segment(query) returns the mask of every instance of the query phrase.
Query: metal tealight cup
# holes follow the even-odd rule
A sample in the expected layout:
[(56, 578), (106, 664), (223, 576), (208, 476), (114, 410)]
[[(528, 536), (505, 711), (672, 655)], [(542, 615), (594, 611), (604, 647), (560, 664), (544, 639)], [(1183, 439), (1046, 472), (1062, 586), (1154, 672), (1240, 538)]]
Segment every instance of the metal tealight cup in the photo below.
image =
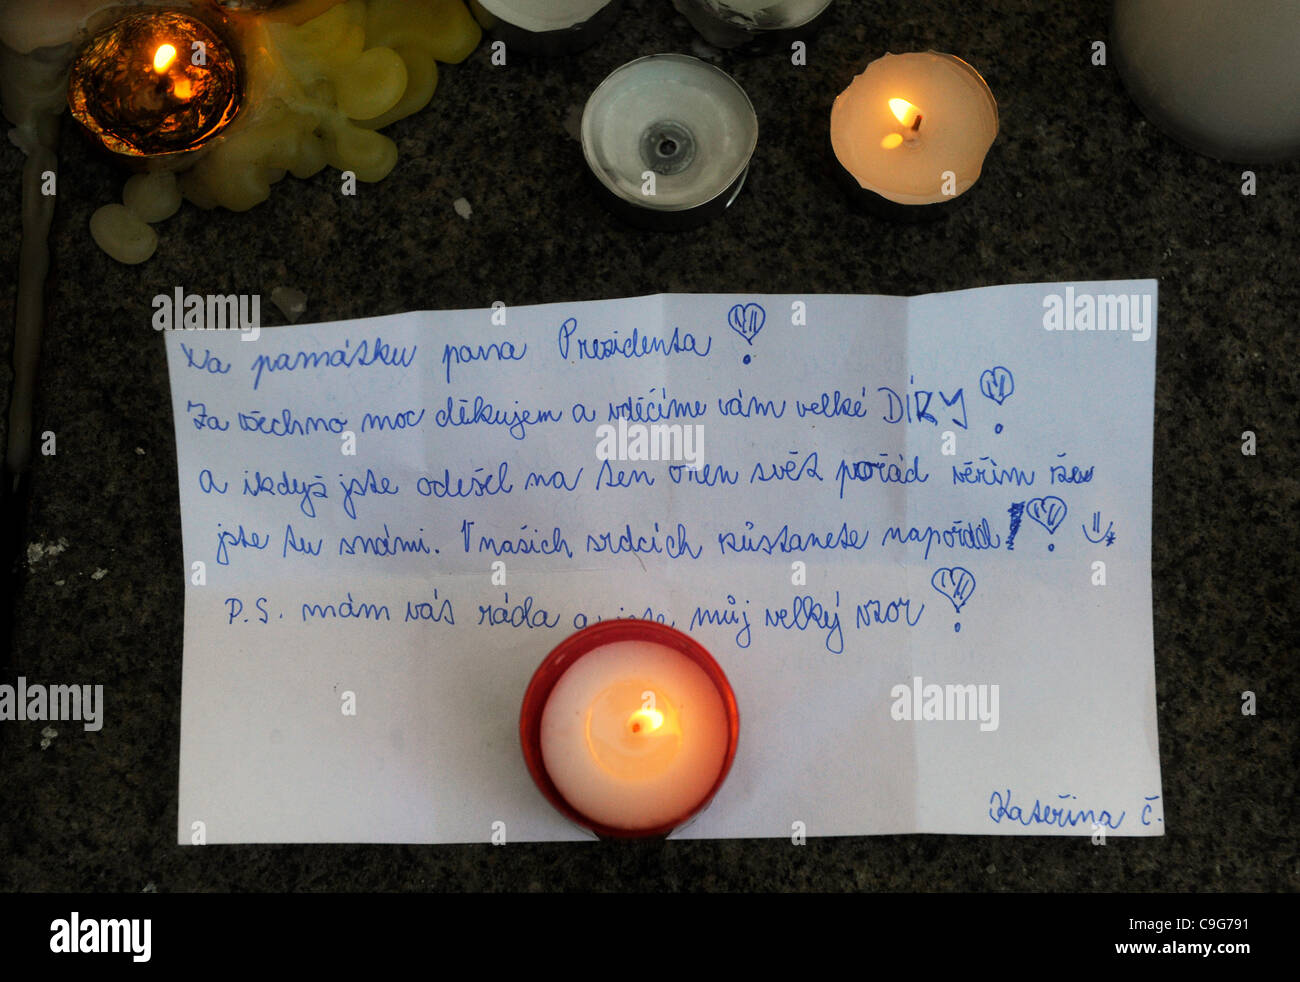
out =
[(728, 74), (700, 59), (680, 54), (655, 54), (625, 64), (604, 80), (587, 102), (581, 125), (582, 150), (604, 203), (618, 216), (645, 229), (670, 230), (696, 227), (720, 215), (734, 202), (745, 182), (758, 136), (758, 118), (746, 93)]

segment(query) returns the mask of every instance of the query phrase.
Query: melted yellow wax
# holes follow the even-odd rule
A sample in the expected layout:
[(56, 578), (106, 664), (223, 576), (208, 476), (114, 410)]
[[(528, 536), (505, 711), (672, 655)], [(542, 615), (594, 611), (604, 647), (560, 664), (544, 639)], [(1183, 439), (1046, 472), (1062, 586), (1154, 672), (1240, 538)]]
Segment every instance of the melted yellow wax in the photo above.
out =
[(425, 107), (431, 100), (437, 83), (437, 61), (462, 62), (480, 41), (480, 29), (460, 0), (345, 0), (300, 23), (293, 23), (295, 10), (321, 8), (320, 0), (303, 0), (272, 17), (251, 14), (232, 18), (244, 57), (248, 91), (246, 112), (180, 181), (184, 196), (202, 207), (244, 211), (268, 199), (271, 186), (289, 173), (306, 179), (328, 166), (354, 173), (360, 182), (378, 182), (389, 174), (397, 162), (397, 145), (378, 130)]

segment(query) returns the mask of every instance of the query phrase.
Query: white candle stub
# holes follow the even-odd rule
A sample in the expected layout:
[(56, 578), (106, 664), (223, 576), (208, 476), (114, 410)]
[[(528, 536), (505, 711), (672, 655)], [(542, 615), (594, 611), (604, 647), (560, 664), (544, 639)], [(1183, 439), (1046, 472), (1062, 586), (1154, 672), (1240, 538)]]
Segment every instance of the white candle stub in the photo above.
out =
[(682, 818), (699, 805), (717, 781), (725, 762), (729, 739), (728, 716), (721, 696), (705, 670), (685, 655), (664, 645), (642, 641), (621, 641), (599, 647), (579, 658), (557, 681), (543, 710), (540, 726), (540, 746), (545, 768), (557, 790), (573, 808), (596, 823), (628, 831), (657, 828)]
[(984, 159), (998, 132), (997, 105), (982, 77), (968, 63), (948, 54), (929, 52), (885, 56), (871, 63), (835, 101), (831, 116), (831, 139), (837, 159), (862, 187), (892, 201), (909, 205), (931, 204), (949, 200), (967, 191), (980, 176)]
[(86, 29), (88, 25), (132, 8), (147, 8), (167, 5), (186, 6), (167, 0), (3, 0), (0, 4), (0, 42), (19, 53), (29, 53), (41, 48), (58, 46), (76, 40)]

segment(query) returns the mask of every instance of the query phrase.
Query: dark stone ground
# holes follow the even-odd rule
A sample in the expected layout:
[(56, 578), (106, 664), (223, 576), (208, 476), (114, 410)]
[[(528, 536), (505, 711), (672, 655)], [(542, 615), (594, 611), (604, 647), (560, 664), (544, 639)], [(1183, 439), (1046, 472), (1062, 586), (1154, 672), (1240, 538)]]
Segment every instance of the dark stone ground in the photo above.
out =
[[(719, 63), (744, 84), (760, 114), (762, 134), (749, 183), (731, 213), (703, 230), (669, 236), (634, 232), (610, 220), (587, 190), (579, 146), (565, 131), (565, 118), (612, 68), (647, 52), (691, 49), (693, 35), (664, 0), (633, 0), (612, 33), (581, 58), (491, 66), (483, 47), (465, 65), (445, 67), (433, 106), (392, 128), (402, 159), (389, 180), (343, 199), (334, 172), (277, 186), (270, 201), (245, 216), (186, 209), (161, 227), (160, 253), (142, 268), (119, 267), (92, 244), (86, 226), (95, 207), (118, 199), (123, 178), (65, 128), (37, 429), (57, 432), (58, 456), (36, 461), (26, 541), (68, 546), (27, 565), (18, 586), (12, 660), (3, 677), (105, 683), (109, 723), (96, 735), (69, 725), (42, 751), (40, 722), (0, 724), (0, 891), (551, 890), (1295, 891), (1300, 885), (1296, 832), (1297, 453), (1298, 373), (1294, 318), (1300, 299), (1295, 230), (1300, 226), (1300, 165), (1260, 167), (1257, 197), (1239, 194), (1242, 167), (1191, 154), (1147, 123), (1127, 97), (1114, 68), (1090, 65), (1090, 42), (1106, 38), (1109, 4), (1100, 0), (843, 2), (799, 69), (781, 54), (723, 56)], [(1160, 338), (1155, 421), (1154, 558), (1156, 668), (1167, 837), (1089, 844), (1086, 839), (929, 836), (815, 839), (799, 849), (782, 840), (485, 846), (179, 847), (175, 844), (183, 583), (174, 441), (162, 341), (149, 327), (150, 299), (159, 292), (264, 293), (284, 283), (309, 293), (308, 320), (335, 320), (417, 309), (511, 305), (675, 291), (921, 293), (1004, 283), (1158, 277)], [(999, 101), (1002, 129), (973, 197), (941, 225), (891, 225), (847, 210), (823, 165), (830, 103), (856, 72), (883, 52), (931, 49), (957, 52), (983, 72)], [(0, 323), (12, 323), (21, 157), (0, 145)], [(1258, 456), (1239, 452), (1244, 429), (1258, 433)], [(1241, 715), (1244, 689), (1258, 693), (1258, 716)], [(7, 400), (10, 335), (4, 331), (2, 391)], [(451, 207), (461, 195), (475, 208), (466, 222)]]

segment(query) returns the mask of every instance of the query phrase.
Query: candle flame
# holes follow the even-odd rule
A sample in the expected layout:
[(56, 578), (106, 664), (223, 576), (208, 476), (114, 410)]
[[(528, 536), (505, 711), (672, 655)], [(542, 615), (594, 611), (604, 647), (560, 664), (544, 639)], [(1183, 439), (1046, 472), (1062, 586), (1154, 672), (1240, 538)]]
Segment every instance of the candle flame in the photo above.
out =
[(664, 716), (662, 712), (652, 709), (641, 709), (631, 715), (629, 722), (632, 732), (653, 731), (657, 730), (664, 724)]
[(919, 121), (920, 112), (919, 108), (908, 101), (900, 98), (891, 98), (888, 103), (891, 111), (900, 124), (914, 127), (915, 121)]
[(176, 48), (170, 44), (163, 44), (157, 50), (154, 57), (153, 66), (156, 73), (162, 74), (170, 67), (175, 60), (177, 55)]

